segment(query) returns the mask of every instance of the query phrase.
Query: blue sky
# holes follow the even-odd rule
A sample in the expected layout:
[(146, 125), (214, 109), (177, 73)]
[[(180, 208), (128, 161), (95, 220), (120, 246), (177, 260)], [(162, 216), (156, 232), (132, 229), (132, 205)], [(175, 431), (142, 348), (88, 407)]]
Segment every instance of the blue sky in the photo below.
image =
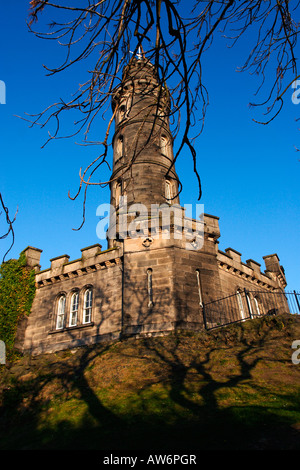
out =
[[(196, 143), (198, 166), (203, 188), (202, 202), (206, 213), (218, 216), (221, 232), (219, 248), (223, 251), (229, 246), (242, 253), (242, 260), (255, 259), (265, 269), (262, 257), (268, 254), (277, 253), (285, 270), (288, 283), (287, 290), (300, 290), (300, 253), (299, 242), (300, 214), (299, 195), (300, 154), (295, 151), (295, 146), (300, 145), (299, 123), (294, 120), (299, 116), (300, 105), (291, 103), (292, 89), (286, 95), (286, 102), (280, 115), (266, 127), (253, 122), (252, 117), (262, 118), (262, 110), (250, 110), (248, 104), (253, 101), (258, 82), (256, 78), (245, 73), (237, 73), (235, 69), (243, 63), (251, 38), (245, 37), (235, 50), (227, 49), (225, 41), (217, 41), (207, 58), (204, 75), (210, 98), (204, 132)], [(72, 140), (57, 140), (41, 148), (47, 138), (47, 129), (33, 128), (15, 115), (26, 117), (24, 113), (37, 113), (60, 97), (70, 96), (81, 79), (79, 68), (48, 78), (42, 64), (56, 65), (61, 52), (54, 43), (38, 39), (26, 30), (27, 1), (22, 1), (16, 9), (13, 2), (5, 2), (0, 21), (0, 79), (6, 83), (6, 105), (0, 105), (0, 117), (1, 191), (12, 216), (18, 207), (17, 219), (14, 225), (16, 240), (9, 257), (17, 257), (22, 250), (29, 245), (42, 249), (41, 261), (42, 269), (49, 267), (51, 258), (65, 254), (75, 259), (81, 256), (80, 249), (98, 242), (106, 248), (106, 242), (97, 239), (96, 230), (97, 223), (96, 210), (98, 205), (109, 202), (109, 191), (95, 187), (88, 193), (86, 224), (80, 231), (71, 230), (81, 224), (82, 200), (70, 201), (68, 191), (74, 194), (78, 187), (80, 167), (84, 167), (97, 156), (97, 148), (79, 146)], [(183, 155), (176, 168), (183, 184), (181, 204), (197, 204), (198, 189), (190, 157)], [(99, 121), (96, 130), (101, 141), (106, 123)], [(10, 243), (1, 240), (0, 250), (1, 260)], [(3, 216), (0, 221), (3, 228)]]

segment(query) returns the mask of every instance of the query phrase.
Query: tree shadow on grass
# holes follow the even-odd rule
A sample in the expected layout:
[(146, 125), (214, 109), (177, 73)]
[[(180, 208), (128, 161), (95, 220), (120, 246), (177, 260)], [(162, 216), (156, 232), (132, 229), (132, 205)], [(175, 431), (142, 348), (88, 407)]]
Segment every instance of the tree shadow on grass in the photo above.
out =
[[(226, 344), (226, 333), (221, 341), (206, 334), (172, 334), (168, 336), (135, 340), (125, 340), (115, 345), (97, 346), (81, 348), (74, 354), (67, 352), (41, 362), (41, 358), (28, 360), (28, 375), (18, 375), (14, 366), (7, 374), (0, 411), (0, 449), (61, 449), (136, 450), (160, 451), (243, 449), (299, 449), (299, 431), (291, 426), (295, 423), (293, 415), (300, 407), (300, 396), (284, 390), (275, 397), (286, 402), (286, 412), (282, 414), (276, 403), (271, 401), (272, 389), (267, 385), (255, 380), (253, 374), (256, 366), (265, 359), (258, 351), (263, 348), (267, 333), (250, 342), (241, 332), (243, 327), (239, 327), (239, 346)], [(94, 363), (106, 354), (113, 356), (129, 375), (139, 368), (139, 383), (132, 380), (130, 387), (118, 389), (113, 383), (108, 391), (113, 399), (122, 390), (125, 406), (122, 411), (112, 406), (110, 400), (102, 400), (100, 391), (104, 386), (99, 379), (96, 385), (91, 381)], [(247, 386), (262, 399), (254, 402), (250, 393), (248, 401), (245, 390)], [(228, 402), (222, 402), (222, 393), (228, 396)], [(60, 404), (65, 413), (60, 414)], [(107, 363), (114, 368), (114, 361)], [(72, 405), (68, 414), (67, 404)], [(57, 415), (53, 419), (53, 409)], [(280, 361), (279, 357), (273, 361)]]
[[(54, 448), (75, 448), (80, 442), (77, 442), (76, 435), (80, 436), (81, 444), (85, 446), (86, 437), (83, 430), (93, 428), (99, 424), (101, 428), (117, 428), (121, 423), (120, 419), (101, 403), (94, 390), (88, 383), (85, 376), (85, 371), (96, 357), (106, 352), (110, 346), (90, 348), (80, 348), (75, 358), (68, 352), (70, 359), (61, 360), (62, 356), (58, 354), (58, 360), (49, 363), (45, 366), (37, 367), (33, 364), (37, 364), (40, 358), (30, 358), (28, 370), (37, 376), (17, 380), (13, 375), (11, 385), (4, 387), (2, 394), (2, 405), (0, 409), (0, 449), (10, 448), (21, 449)], [(51, 426), (43, 425), (41, 417), (51, 413), (54, 406), (59, 414), (59, 401), (65, 402), (75, 397), (76, 402), (85, 404), (85, 412), (80, 423), (73, 424), (67, 415), (57, 418)]]
[[(288, 389), (279, 393), (266, 384), (263, 386), (254, 378), (253, 373), (257, 365), (262, 361), (280, 363), (279, 359), (270, 357), (266, 360), (260, 352), (263, 351), (268, 332), (262, 333), (254, 340), (248, 341), (247, 335), (243, 336), (243, 325), (236, 327), (239, 332), (239, 347), (235, 342), (233, 347), (236, 364), (232, 372), (222, 371), (222, 367), (213, 365), (215, 354), (219, 362), (222, 354), (226, 361), (226, 356), (231, 357), (232, 349), (224, 343), (217, 347), (201, 348), (201, 340), (194, 350), (187, 348), (195, 346), (195, 338), (189, 343), (189, 335), (171, 335), (170, 340), (155, 338), (144, 338), (142, 347), (151, 353), (149, 361), (156, 362), (160, 367), (164, 365), (164, 382), (168, 383), (169, 399), (184, 411), (170, 426), (166, 423), (160, 430), (161, 443), (160, 448), (225, 449), (300, 449), (300, 431), (291, 426), (295, 423), (295, 412), (299, 417), (300, 394), (289, 393)], [(220, 394), (226, 390), (235, 393), (237, 397), (236, 404), (231, 396), (229, 405), (221, 404)], [(278, 401), (285, 402), (285, 414), (278, 406)], [(196, 387), (191, 387), (191, 374), (195, 378)], [(244, 386), (250, 387), (249, 401), (245, 391)], [(258, 397), (256, 404), (252, 399), (256, 393)]]

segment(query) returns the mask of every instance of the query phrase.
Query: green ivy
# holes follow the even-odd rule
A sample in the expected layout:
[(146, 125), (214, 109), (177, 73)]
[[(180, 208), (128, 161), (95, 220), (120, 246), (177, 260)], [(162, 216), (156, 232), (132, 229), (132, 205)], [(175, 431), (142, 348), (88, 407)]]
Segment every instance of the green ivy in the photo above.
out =
[(21, 318), (30, 314), (31, 308), (35, 293), (35, 271), (27, 266), (25, 253), (21, 252), (18, 260), (14, 259), (4, 262), (0, 267), (0, 340), (5, 342), (7, 359), (12, 359), (14, 355), (14, 346), (18, 323)]

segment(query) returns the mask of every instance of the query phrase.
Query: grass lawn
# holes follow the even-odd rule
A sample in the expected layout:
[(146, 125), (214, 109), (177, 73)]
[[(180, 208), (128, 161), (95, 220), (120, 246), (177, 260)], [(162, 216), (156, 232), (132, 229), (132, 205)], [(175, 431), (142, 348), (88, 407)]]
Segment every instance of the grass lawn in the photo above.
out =
[(300, 337), (300, 319), (294, 315), (257, 319), (215, 330), (196, 333), (180, 332), (154, 338), (128, 339), (112, 344), (100, 345), (33, 357), (24, 356), (5, 366), (0, 366), (0, 450), (13, 449), (35, 449), (156, 450), (161, 451), (243, 449), (300, 449), (300, 365), (292, 363), (292, 342)]

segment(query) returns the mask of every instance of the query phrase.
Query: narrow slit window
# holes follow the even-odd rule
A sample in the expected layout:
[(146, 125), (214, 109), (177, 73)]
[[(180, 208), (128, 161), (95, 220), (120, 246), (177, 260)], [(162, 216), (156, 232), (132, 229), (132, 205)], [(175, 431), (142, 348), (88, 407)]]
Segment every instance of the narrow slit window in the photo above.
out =
[(153, 307), (153, 296), (152, 279), (152, 270), (150, 267), (147, 271), (147, 280), (148, 298), (148, 306), (149, 308)]
[(117, 140), (117, 153), (118, 157), (119, 157), (123, 156), (124, 152), (124, 140), (123, 135), (120, 135)]
[(160, 143), (161, 149), (161, 153), (166, 156), (170, 155), (169, 154), (168, 149), (169, 151), (168, 140), (166, 136), (161, 136)]
[(196, 270), (197, 282), (198, 287), (199, 303), (200, 307), (203, 307), (202, 292), (201, 286), (200, 271), (199, 269)]
[(92, 289), (87, 289), (85, 292), (84, 297), (84, 301), (83, 318), (83, 322), (84, 324), (89, 323), (91, 322), (92, 314)]
[(172, 189), (171, 182), (168, 180), (166, 180), (165, 183), (165, 196), (168, 203), (171, 203), (172, 197)]
[(70, 327), (75, 326), (77, 325), (78, 311), (79, 300), (79, 296), (78, 292), (75, 292), (72, 296), (71, 298), (70, 315), (69, 325)]
[(57, 314), (56, 329), (62, 329), (64, 326), (65, 309), (66, 299), (65, 295), (61, 295), (58, 301), (57, 310)]
[(119, 109), (119, 121), (122, 121), (124, 119), (126, 111), (126, 108), (125, 104), (122, 104)]
[(117, 181), (116, 186), (116, 192), (115, 196), (116, 206), (119, 206), (120, 202), (120, 198), (122, 194), (122, 181)]

